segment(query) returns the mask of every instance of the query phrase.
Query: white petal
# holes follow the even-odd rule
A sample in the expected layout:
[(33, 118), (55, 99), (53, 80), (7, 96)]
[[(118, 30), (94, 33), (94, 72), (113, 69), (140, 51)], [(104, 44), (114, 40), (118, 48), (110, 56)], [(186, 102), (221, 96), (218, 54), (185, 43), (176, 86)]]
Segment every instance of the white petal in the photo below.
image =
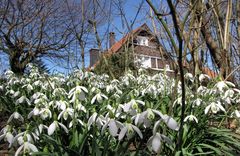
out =
[(222, 105), (218, 103), (216, 105), (224, 112), (226, 112)]
[(24, 144), (20, 146), (15, 153), (15, 156), (18, 156), (19, 155), (21, 150), (23, 149), (24, 145)]
[(9, 132), (6, 134), (6, 138), (9, 144), (11, 145), (13, 141), (14, 136)]
[(96, 94), (92, 99), (91, 102), (91, 104), (95, 103), (97, 96)]
[(240, 112), (237, 110), (235, 110), (235, 113), (236, 117), (240, 118)]
[(135, 133), (136, 131), (142, 140), (143, 136), (139, 128), (133, 125), (131, 125), (135, 131)]
[(118, 131), (118, 128), (115, 121), (112, 119), (111, 119), (109, 123), (109, 131), (112, 136), (116, 136)]
[(170, 129), (172, 129), (178, 131), (179, 129), (178, 123), (171, 117), (169, 116), (165, 119), (164, 120), (164, 121)]
[(205, 109), (204, 111), (206, 115), (208, 113), (211, 106), (212, 105), (208, 105)]
[(59, 122), (58, 124), (63, 128), (66, 133), (68, 133), (69, 132), (66, 126)]
[(159, 153), (161, 145), (161, 137), (159, 133), (158, 133), (153, 137), (152, 144), (152, 148), (154, 152)]
[(28, 143), (28, 146), (30, 150), (34, 152), (38, 152), (38, 150), (36, 146), (30, 143)]
[(52, 135), (56, 129), (56, 125), (57, 126), (55, 122), (55, 121), (49, 126), (48, 131), (48, 135)]
[(125, 135), (127, 131), (127, 127), (123, 127), (120, 132), (118, 138), (118, 140), (122, 140)]

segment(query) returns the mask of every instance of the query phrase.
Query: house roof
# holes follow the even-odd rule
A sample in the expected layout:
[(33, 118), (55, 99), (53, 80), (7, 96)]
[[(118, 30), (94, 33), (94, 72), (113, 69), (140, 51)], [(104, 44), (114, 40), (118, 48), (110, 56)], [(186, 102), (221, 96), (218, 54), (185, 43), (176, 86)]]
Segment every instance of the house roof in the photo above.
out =
[(206, 74), (212, 78), (216, 78), (218, 75), (218, 73), (214, 72), (214, 71), (207, 67), (202, 67), (202, 71), (205, 75)]
[(127, 34), (121, 39), (114, 44), (108, 49), (108, 52), (112, 53), (116, 53), (130, 38), (132, 34), (133, 35), (140, 31), (144, 29), (145, 30), (150, 30), (146, 23), (144, 23), (144, 24), (130, 32), (130, 33)]

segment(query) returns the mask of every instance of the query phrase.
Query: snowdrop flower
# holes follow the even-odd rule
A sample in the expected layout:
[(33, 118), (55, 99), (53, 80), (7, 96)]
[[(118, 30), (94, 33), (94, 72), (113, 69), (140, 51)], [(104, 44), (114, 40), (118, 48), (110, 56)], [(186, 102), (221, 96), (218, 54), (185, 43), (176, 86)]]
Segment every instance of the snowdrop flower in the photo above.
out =
[(34, 108), (28, 115), (28, 119), (32, 117), (34, 115), (35, 116), (40, 114), (39, 111), (40, 113), (40, 109), (38, 107), (34, 107)]
[(88, 125), (88, 129), (90, 129), (91, 125), (96, 124), (100, 129), (101, 125), (102, 127), (105, 121), (104, 117), (101, 115), (98, 116), (98, 115), (95, 111), (90, 117), (87, 124)]
[(191, 81), (192, 83), (194, 80), (194, 78), (192, 74), (190, 73), (186, 73), (184, 76), (186, 79)]
[(52, 114), (49, 108), (42, 108), (40, 112), (39, 113), (41, 118), (44, 120), (49, 117), (50, 118), (52, 118)]
[(123, 128), (123, 124), (120, 122), (116, 120), (112, 119), (108, 119), (108, 120), (102, 128), (101, 134), (102, 133), (103, 135), (103, 131), (104, 132), (106, 128), (108, 128), (110, 133), (113, 137), (117, 136), (118, 131), (122, 126)]
[(9, 118), (7, 122), (8, 123), (9, 123), (13, 120), (11, 119), (16, 119), (21, 121), (22, 123), (24, 120), (24, 119), (21, 114), (17, 113), (19, 112), (14, 112)]
[(85, 125), (82, 120), (78, 119), (74, 119), (69, 123), (69, 127), (70, 129), (73, 125), (74, 121), (78, 121), (76, 122), (78, 123), (82, 126), (86, 126)]
[(37, 147), (33, 144), (29, 142), (24, 142), (17, 150), (15, 154), (15, 156), (18, 156), (23, 149), (24, 154), (25, 153), (30, 153), (31, 155), (31, 152), (38, 152), (38, 151)]
[(79, 101), (75, 104), (76, 108), (75, 109), (79, 111), (82, 111), (86, 113), (86, 109), (85, 106), (83, 106)]
[(147, 145), (151, 147), (151, 148), (154, 152), (159, 153), (161, 148), (162, 142), (167, 142), (168, 144), (172, 144), (172, 141), (166, 136), (159, 133), (155, 133), (154, 135), (150, 137), (147, 143)]
[(143, 122), (144, 127), (148, 127), (151, 126), (151, 121), (155, 118), (155, 114), (153, 113), (152, 109), (148, 108), (147, 110), (143, 112), (132, 117), (132, 119), (135, 119), (135, 125), (142, 124)]
[(81, 100), (81, 101), (85, 100), (85, 94), (89, 92), (88, 91), (87, 88), (86, 88), (82, 86), (78, 86), (74, 87), (74, 88), (70, 90), (68, 95), (70, 95), (67, 97), (72, 98), (71, 102), (73, 102), (77, 99)]
[(138, 134), (141, 139), (143, 138), (143, 136), (139, 128), (134, 125), (130, 124), (131, 123), (126, 123), (125, 126), (122, 127), (118, 137), (119, 140), (122, 140), (123, 139), (125, 135), (130, 136), (132, 135), (134, 131)]
[(23, 85), (22, 88), (26, 88), (28, 92), (32, 91), (33, 89), (32, 85), (30, 84), (25, 84), (27, 85)]
[(221, 81), (217, 83), (214, 87), (215, 87), (221, 92), (223, 92), (223, 89), (228, 88), (230, 88), (228, 86), (234, 87), (236, 86), (232, 83), (228, 81)]
[(35, 133), (38, 137), (42, 132), (44, 127), (46, 129), (47, 129), (49, 128), (45, 125), (41, 124), (39, 124), (37, 128), (35, 129)]
[(62, 129), (63, 127), (63, 129), (67, 134), (68, 132), (68, 128), (67, 130), (66, 126), (61, 123), (57, 121), (53, 121), (53, 122), (48, 128), (48, 134), (49, 136), (53, 134), (56, 129), (59, 128), (59, 125)]
[(184, 122), (191, 121), (196, 121), (194, 122), (198, 123), (198, 120), (194, 115), (190, 114), (192, 115), (187, 115), (189, 116), (185, 117)]
[(93, 98), (92, 97), (91, 104), (94, 104), (97, 100), (98, 103), (102, 103), (103, 101), (103, 99), (108, 99), (108, 97), (102, 93), (97, 93)]
[(197, 92), (198, 94), (203, 95), (207, 90), (207, 88), (203, 86), (200, 86), (197, 90)]
[(33, 86), (38, 87), (38, 86), (42, 86), (43, 83), (39, 80), (35, 81), (33, 84)]
[(179, 126), (177, 122), (171, 117), (165, 114), (163, 114), (157, 110), (152, 109), (152, 111), (160, 117), (159, 123), (161, 121), (162, 121), (171, 129), (177, 131), (179, 130)]
[(197, 98), (197, 99), (193, 101), (194, 106), (197, 105), (195, 106), (200, 106), (202, 104), (202, 100), (199, 98)]
[(204, 81), (205, 79), (209, 80), (211, 78), (206, 74), (200, 74), (199, 79), (200, 82)]
[(210, 105), (208, 105), (205, 109), (205, 114), (209, 114), (208, 113), (211, 108), (211, 112), (215, 114), (219, 111), (222, 110), (223, 112), (227, 112), (225, 110), (219, 101), (215, 102), (210, 103)]
[(4, 127), (0, 132), (1, 136), (0, 134), (0, 141), (3, 139), (7, 141), (9, 144), (9, 148), (13, 142), (14, 138), (13, 134), (10, 132), (10, 126), (8, 125)]
[(138, 109), (139, 105), (138, 107), (139, 104), (144, 106), (145, 104), (143, 101), (139, 100), (132, 99), (131, 101), (123, 105), (120, 106), (123, 108), (124, 112), (130, 112), (130, 111)]
[(58, 119), (59, 121), (61, 117), (63, 117), (65, 121), (66, 119), (67, 121), (68, 116), (73, 117), (74, 113), (74, 109), (70, 108), (66, 108), (65, 110), (61, 110), (63, 111), (58, 115)]
[(182, 105), (182, 97), (178, 97), (173, 103), (173, 107), (177, 104)]
[(18, 97), (20, 95), (20, 91), (16, 91), (13, 95), (14, 98)]
[[(56, 108), (57, 106), (58, 110), (64, 110), (68, 107), (66, 106), (69, 106), (69, 103), (68, 102), (63, 100), (58, 100), (60, 101), (55, 101), (55, 106), (53, 107)], [(52, 103), (50, 104), (53, 105), (54, 103), (54, 102)]]
[(29, 99), (25, 96), (21, 96), (20, 98), (16, 100), (16, 104), (28, 103), (26, 104), (31, 105)]

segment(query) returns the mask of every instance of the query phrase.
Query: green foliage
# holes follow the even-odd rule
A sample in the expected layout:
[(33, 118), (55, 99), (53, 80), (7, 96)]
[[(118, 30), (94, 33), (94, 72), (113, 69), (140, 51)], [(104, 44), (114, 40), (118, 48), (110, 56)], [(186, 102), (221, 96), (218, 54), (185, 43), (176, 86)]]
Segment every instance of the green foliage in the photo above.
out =
[[(109, 55), (105, 55), (103, 54), (99, 60), (98, 64), (97, 62), (95, 69), (94, 67), (94, 72), (97, 74), (106, 74), (110, 75), (109, 71), (110, 69), (116, 78), (117, 78), (124, 75), (126, 68), (131, 71), (136, 72), (137, 69), (135, 65), (134, 64), (133, 59), (134, 61), (132, 53), (130, 52), (127, 53), (127, 62), (126, 60), (126, 56), (125, 52), (120, 53), (120, 52)], [(108, 64), (105, 63), (103, 57), (105, 57), (107, 61)]]

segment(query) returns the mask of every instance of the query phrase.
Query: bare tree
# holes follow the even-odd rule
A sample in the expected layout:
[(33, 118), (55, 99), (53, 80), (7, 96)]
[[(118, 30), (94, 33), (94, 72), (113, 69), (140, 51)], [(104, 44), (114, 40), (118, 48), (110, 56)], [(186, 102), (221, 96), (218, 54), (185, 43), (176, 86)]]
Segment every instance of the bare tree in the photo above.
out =
[(4, 0), (0, 2), (0, 9), (3, 10), (0, 16), (1, 22), (0, 31), (1, 43), (0, 47), (1, 53), (8, 55), (9, 59), (9, 63), (12, 71), (19, 74), (23, 73), (28, 63), (33, 61), (34, 59), (43, 57), (62, 58), (65, 56), (59, 51), (64, 48), (72, 41), (69, 22), (69, 18), (64, 10), (64, 5), (60, 2), (56, 0)]

